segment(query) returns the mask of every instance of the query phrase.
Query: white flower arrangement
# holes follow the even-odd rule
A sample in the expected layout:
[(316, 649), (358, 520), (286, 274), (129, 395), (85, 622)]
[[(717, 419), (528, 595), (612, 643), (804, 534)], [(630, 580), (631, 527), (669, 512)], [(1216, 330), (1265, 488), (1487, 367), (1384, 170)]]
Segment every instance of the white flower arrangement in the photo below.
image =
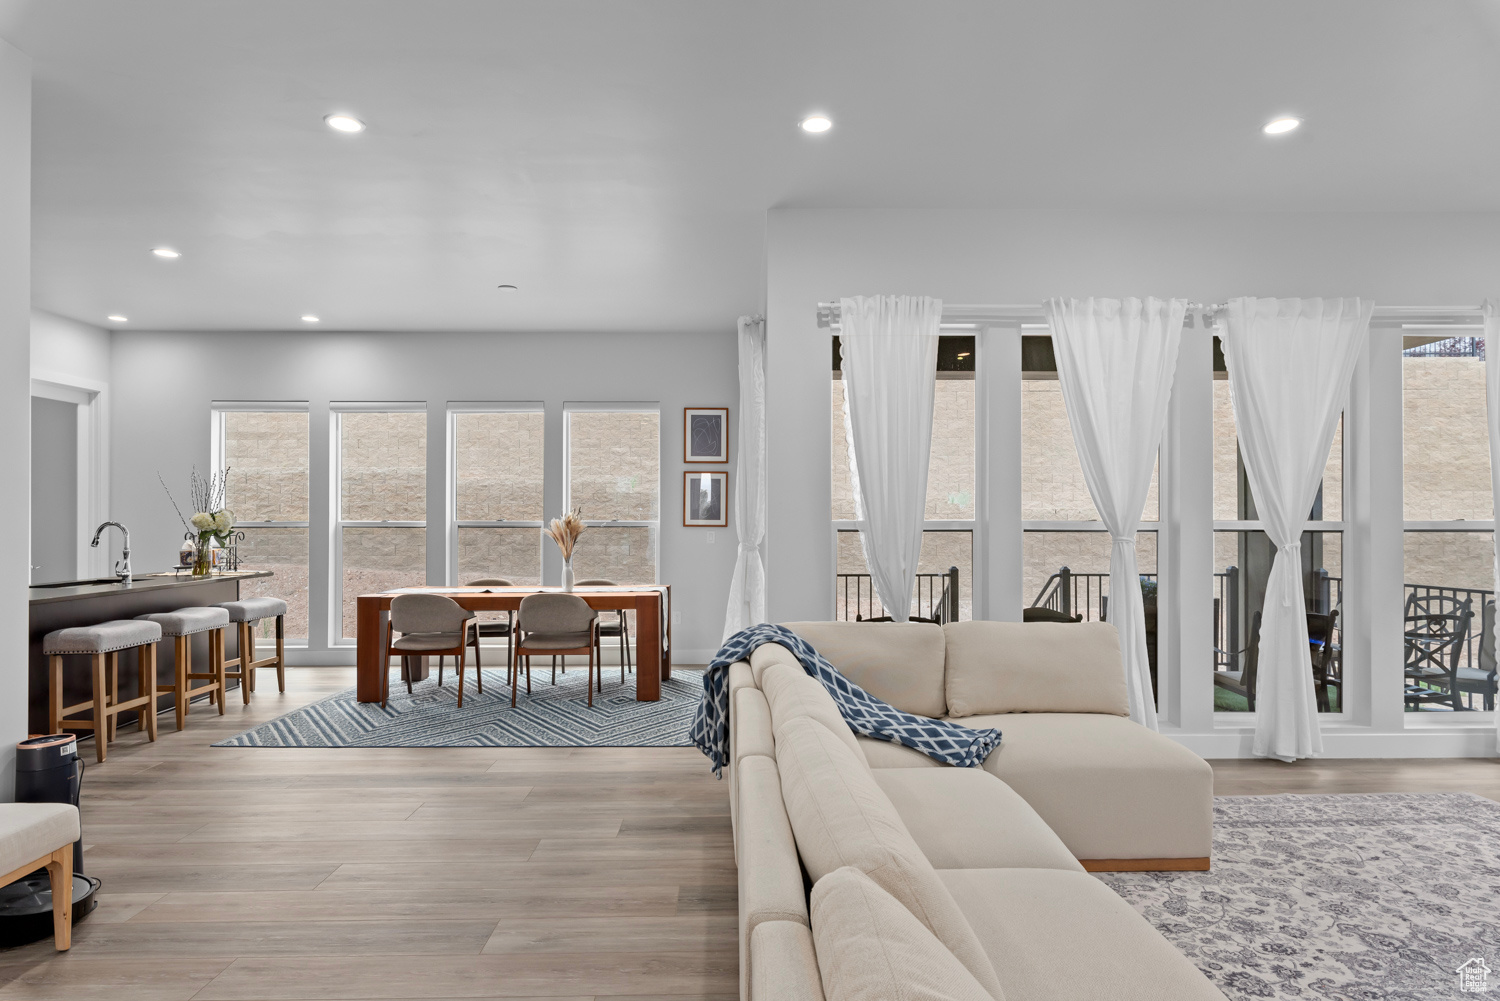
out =
[(194, 467), (191, 474), (190, 487), (194, 511), (190, 518), (185, 518), (158, 472), (158, 478), (172, 503), (189, 536), (196, 535), (199, 547), (205, 549), (216, 539), (221, 547), (228, 547), (230, 536), (235, 524), (233, 512), (229, 511), (224, 505), (229, 467), (214, 473), (206, 479), (200, 476)]

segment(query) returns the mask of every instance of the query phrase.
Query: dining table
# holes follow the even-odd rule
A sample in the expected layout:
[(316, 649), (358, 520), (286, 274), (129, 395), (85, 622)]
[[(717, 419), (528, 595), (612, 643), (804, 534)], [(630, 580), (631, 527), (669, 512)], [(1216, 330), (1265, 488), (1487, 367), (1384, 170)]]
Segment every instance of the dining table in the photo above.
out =
[[(499, 586), (441, 586), (403, 587), (356, 597), (356, 697), (359, 702), (380, 702), (383, 697), (383, 674), (391, 668), (382, 653), (388, 649), (389, 610), (392, 599), (406, 593), (438, 594), (448, 597), (467, 610), (475, 612), (518, 611), (522, 600), (529, 595), (562, 592), (561, 587)], [(635, 685), (637, 701), (659, 701), (662, 681), (671, 679), (671, 604), (670, 585), (623, 585), (615, 586), (579, 586), (570, 591), (598, 612), (634, 611), (636, 615), (635, 636)], [(426, 676), (425, 657), (421, 660), (412, 681)]]

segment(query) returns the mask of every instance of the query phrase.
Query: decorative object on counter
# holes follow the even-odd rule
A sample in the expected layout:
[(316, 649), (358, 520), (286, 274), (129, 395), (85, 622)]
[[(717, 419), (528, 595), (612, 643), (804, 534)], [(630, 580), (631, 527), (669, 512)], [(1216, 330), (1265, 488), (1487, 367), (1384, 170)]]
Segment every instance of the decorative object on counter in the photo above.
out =
[(190, 485), (193, 513), (190, 518), (185, 518), (159, 472), (158, 477), (184, 526), (187, 540), (194, 544), (192, 570), (193, 576), (205, 576), (215, 568), (216, 560), (213, 551), (215, 540), (221, 548), (231, 549), (230, 540), (234, 535), (234, 515), (224, 504), (229, 467), (213, 473), (207, 478), (200, 477), (194, 466), (191, 473)]
[(567, 513), (561, 518), (552, 519), (546, 532), (557, 545), (564, 559), (562, 582), (563, 591), (572, 592), (574, 584), (574, 575), (571, 561), (576, 542), (585, 529), (581, 516), (581, 508), (575, 508)]
[(727, 461), (727, 444), (728, 408), (684, 408), (684, 463), (719, 463)]
[(727, 471), (689, 471), (684, 473), (684, 492), (683, 523), (684, 527), (727, 527)]

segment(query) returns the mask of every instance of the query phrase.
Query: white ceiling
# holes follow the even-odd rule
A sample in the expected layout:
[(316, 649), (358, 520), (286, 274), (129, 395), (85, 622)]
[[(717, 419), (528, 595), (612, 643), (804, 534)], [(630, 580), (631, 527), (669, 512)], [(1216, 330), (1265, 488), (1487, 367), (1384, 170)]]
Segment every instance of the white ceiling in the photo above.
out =
[[(92, 323), (115, 311), (150, 329), (289, 329), (311, 311), (330, 329), (722, 330), (761, 303), (765, 210), (777, 206), (960, 206), (1084, 210), (1499, 210), (1500, 0), (1258, 0), (1251, 2), (912, 0), (589, 0), (0, 0), (0, 35), (35, 59), (34, 174), (35, 305)], [(1283, 111), (1307, 118), (1300, 133), (1270, 141), (1258, 126)], [(321, 121), (344, 110), (369, 123), (362, 136), (334, 134)], [(794, 128), (809, 110), (829, 111), (837, 127), (819, 138)], [(175, 263), (149, 256), (162, 243), (183, 251)]]

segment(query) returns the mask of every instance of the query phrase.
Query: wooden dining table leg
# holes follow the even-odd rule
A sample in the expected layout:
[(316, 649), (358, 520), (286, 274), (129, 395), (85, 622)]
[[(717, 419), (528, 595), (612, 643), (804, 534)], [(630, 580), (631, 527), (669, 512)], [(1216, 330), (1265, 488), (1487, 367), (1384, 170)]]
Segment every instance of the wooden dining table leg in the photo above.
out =
[(356, 655), (357, 672), (356, 685), (356, 697), (359, 702), (378, 702), (382, 700), (382, 672), (380, 668), (380, 654), (383, 644), (380, 601), (379, 596), (361, 596), (357, 598)]
[(659, 701), (663, 662), (662, 635), (660, 626), (661, 616), (661, 595), (657, 592), (651, 592), (636, 599), (637, 624), (636, 701)]

